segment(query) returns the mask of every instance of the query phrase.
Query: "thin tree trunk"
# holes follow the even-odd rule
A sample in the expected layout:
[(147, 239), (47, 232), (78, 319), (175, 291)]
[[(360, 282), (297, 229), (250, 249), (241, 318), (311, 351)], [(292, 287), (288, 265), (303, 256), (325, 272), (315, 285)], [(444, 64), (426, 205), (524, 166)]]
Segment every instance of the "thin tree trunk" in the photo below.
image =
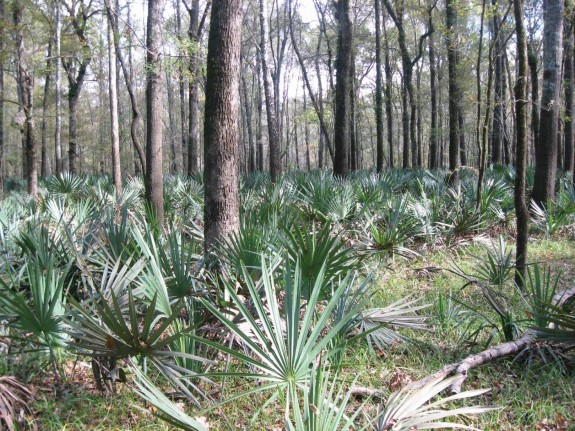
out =
[(259, 0), (260, 47), (259, 52), (261, 59), (261, 63), (265, 101), (267, 119), (269, 156), (271, 180), (274, 184), (281, 175), (281, 153), (279, 133), (276, 112), (276, 102), (270, 80), (270, 72), (268, 68), (267, 56), (268, 52), (267, 43), (268, 36), (267, 21), (267, 13), (266, 0)]
[[(306, 66), (298, 46), (295, 38), (293, 18), (292, 3), (293, 0), (289, 0), (289, 5), (290, 25), (289, 25), (292, 44), (295, 53), (301, 68), (302, 73), (311, 102), (318, 117), (320, 125), (321, 134), (324, 138), (320, 138), (320, 148), (322, 140), (327, 146), (330, 156), (335, 163), (335, 156), (334, 151), (323, 114), (323, 109), (320, 109), (322, 101), (321, 92), (318, 97), (319, 103), (315, 96), (308, 77)], [(320, 149), (320, 158), (323, 152)], [(319, 168), (323, 167), (321, 162)]]
[(457, 66), (457, 43), (455, 35), (457, 22), (457, 16), (458, 12), (455, 0), (446, 0), (446, 22), (447, 42), (448, 60), (449, 82), (449, 158), (450, 184), (457, 184), (458, 180), (459, 152), (459, 105), (461, 92), (458, 85)]
[(189, 57), (188, 112), (189, 117), (188, 128), (188, 176), (198, 171), (199, 133), (199, 76), (198, 72), (199, 40), (198, 30), (199, 28), (199, 14), (200, 4), (199, 0), (193, 0), (190, 10), (188, 9), (190, 19), (188, 32), (189, 40), (191, 44), (190, 59)]
[[(180, 145), (181, 151), (182, 171), (183, 175), (187, 173), (188, 154), (186, 130), (187, 130), (186, 100), (185, 83), (185, 76), (182, 62), (179, 62), (178, 67), (178, 84), (180, 115)], [(181, 7), (180, 0), (175, 0), (176, 6), (176, 15), (177, 37), (180, 44), (183, 44), (182, 28)]]
[(55, 98), (55, 163), (56, 173), (59, 174), (63, 172), (63, 165), (61, 141), (61, 90), (60, 47), (61, 34), (60, 5), (60, 0), (55, 0), (54, 3), (55, 27), (55, 35), (54, 39), (55, 47)]
[[(4, 120), (3, 118), (4, 110), (4, 60), (2, 56), (0, 56), (0, 199), (3, 199), (4, 181)], [(4, 25), (0, 29), (0, 51), (3, 51), (4, 47)], [(4, 0), (0, 0), (0, 20), (4, 21), (5, 5)]]
[(18, 84), (20, 90), (25, 118), (25, 141), (26, 177), (28, 184), (27, 190), (29, 195), (35, 197), (37, 193), (37, 153), (35, 131), (35, 127), (33, 107), (34, 79), (28, 67), (28, 61), (27, 54), (24, 42), (24, 34), (23, 17), (24, 5), (22, 0), (15, 0), (13, 7), (13, 20), (16, 30), (17, 68)]
[(535, 178), (531, 198), (539, 205), (546, 205), (548, 201), (554, 198), (555, 192), (555, 183), (557, 164), (557, 130), (560, 100), (560, 88), (562, 52), (562, 35), (564, 4), (564, 0), (544, 0), (544, 33), (543, 40), (544, 50), (543, 67), (544, 65), (540, 121), (540, 131), (536, 162)]
[(383, 172), (384, 153), (383, 134), (383, 84), (382, 73), (381, 50), (381, 23), (380, 0), (374, 0), (375, 6), (375, 32), (376, 77), (375, 111), (376, 119), (376, 155), (376, 172)]
[(573, 26), (575, 25), (573, 3), (571, 3), (571, 10), (567, 12), (567, 17), (565, 21), (564, 52), (564, 101), (565, 105), (564, 126), (564, 137), (565, 159), (564, 167), (566, 171), (574, 173), (574, 165), (575, 161), (574, 156), (574, 130), (573, 125), (574, 103), (574, 91), (573, 91), (575, 75), (574, 68), (574, 42), (575, 32)]
[(307, 99), (306, 92), (305, 83), (303, 83), (303, 99), (304, 121), (304, 129), (306, 149), (306, 168), (308, 172), (311, 170), (310, 149), (310, 141), (309, 143), (310, 138), (309, 133), (310, 133), (309, 128), (309, 124), (307, 120)]
[(256, 170), (256, 161), (255, 146), (253, 134), (252, 106), (250, 102), (245, 75), (243, 72), (241, 77), (242, 83), (242, 88), (244, 99), (244, 108), (246, 116), (247, 129), (248, 139), (248, 172), (253, 174)]
[(526, 201), (526, 183), (527, 153), (527, 84), (528, 68), (526, 34), (524, 25), (523, 0), (514, 0), (515, 29), (517, 38), (517, 51), (518, 69), (515, 87), (516, 141), (516, 170), (514, 196), (517, 225), (516, 254), (516, 265), (515, 284), (522, 288), (526, 277), (526, 270), (528, 246), (528, 222), (529, 216)]
[[(431, 33), (428, 42), (429, 50), (430, 86), (431, 108), (430, 144), (430, 150), (429, 165), (430, 169), (435, 169), (439, 167), (438, 141), (437, 137), (438, 133), (438, 112), (437, 89), (437, 77), (435, 53), (434, 33), (434, 26), (432, 16), (432, 10), (430, 6), (428, 9), (428, 30)], [(481, 37), (480, 39), (480, 50), (481, 48)]]
[(40, 175), (41, 179), (47, 176), (48, 153), (47, 155), (47, 113), (49, 104), (48, 102), (52, 77), (52, 66), (54, 62), (52, 58), (52, 41), (51, 39), (48, 45), (46, 65), (47, 69), (44, 87), (43, 103), (42, 108), (41, 137), (41, 154)]
[(174, 175), (177, 171), (177, 161), (176, 138), (177, 135), (176, 130), (174, 91), (170, 73), (166, 70), (166, 83), (168, 107), (168, 117), (169, 133), (168, 142), (170, 151), (169, 170), (170, 174)]
[(464, 129), (464, 115), (462, 107), (459, 107), (458, 119), (459, 139), (460, 159), (462, 166), (467, 166), (467, 160), (466, 145)]
[(540, 114), (539, 103), (539, 88), (538, 65), (537, 55), (534, 49), (533, 42), (528, 44), (528, 64), (530, 71), (531, 93), (531, 98), (532, 102), (531, 107), (531, 128), (533, 147), (535, 154), (535, 160), (537, 158), (539, 143)]
[(147, 131), (146, 154), (145, 193), (146, 200), (151, 206), (155, 213), (156, 219), (160, 229), (164, 221), (163, 188), (163, 144), (162, 99), (163, 87), (161, 56), (162, 42), (161, 33), (163, 5), (163, 0), (148, 0), (147, 36), (146, 41), (146, 125)]
[(384, 49), (385, 53), (384, 59), (385, 81), (385, 87), (384, 91), (385, 99), (386, 116), (387, 126), (387, 140), (389, 148), (389, 168), (393, 169), (394, 167), (393, 131), (393, 117), (392, 94), (393, 77), (390, 59), (390, 49), (388, 44), (387, 33), (384, 18), (383, 23)]
[(205, 168), (204, 173), (205, 185), (204, 224), (205, 252), (208, 259), (216, 244), (226, 239), (229, 234), (239, 229), (238, 164), (238, 138), (237, 117), (239, 105), (239, 82), (242, 18), (242, 0), (221, 0), (214, 3), (212, 8), (208, 47), (206, 94), (211, 96), (206, 99), (205, 112), (204, 135), (205, 142), (204, 151)]
[(481, 65), (482, 60), (483, 46), (484, 25), (486, 4), (486, 0), (482, 0), (479, 42), (476, 66), (476, 94), (477, 102), (475, 138), (478, 146), (478, 177), (476, 201), (476, 207), (479, 208), (481, 202), (480, 198), (482, 194), (483, 181), (486, 164), (486, 150), (481, 143), (481, 127), (482, 105)]
[(116, 71), (117, 62), (114, 44), (114, 37), (112, 23), (108, 19), (108, 43), (109, 65), (109, 72), (108, 76), (109, 84), (110, 111), (111, 129), (112, 168), (114, 185), (118, 196), (122, 193), (122, 179), (120, 153), (119, 117), (118, 110), (117, 69)]

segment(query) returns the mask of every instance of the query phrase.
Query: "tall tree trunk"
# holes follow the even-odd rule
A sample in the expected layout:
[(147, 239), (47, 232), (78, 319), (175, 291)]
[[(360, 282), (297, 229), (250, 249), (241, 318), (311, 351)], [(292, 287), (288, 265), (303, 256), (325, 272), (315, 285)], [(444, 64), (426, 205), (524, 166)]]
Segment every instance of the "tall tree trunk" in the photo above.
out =
[[(318, 91), (319, 89), (317, 100), (311, 85), (304, 60), (299, 49), (294, 30), (294, 13), (292, 9), (292, 4), (293, 0), (289, 0), (289, 8), (290, 24), (289, 26), (291, 39), (293, 48), (299, 63), (310, 100), (318, 117), (320, 129), (320, 142), (318, 156), (319, 169), (323, 168), (322, 157), (323, 159), (323, 144), (327, 145), (328, 151), (333, 162), (336, 155), (335, 154), (328, 131), (328, 127), (324, 118), (323, 105), (321, 86), (321, 77), (318, 75)], [(316, 70), (319, 69), (318, 57), (316, 51)], [(319, 52), (319, 43), (317, 49)]]
[(118, 108), (117, 69), (117, 61), (114, 44), (114, 37), (112, 24), (108, 19), (108, 38), (109, 70), (108, 78), (109, 86), (110, 110), (111, 131), (112, 163), (113, 181), (118, 197), (122, 192), (122, 179), (120, 153), (119, 115)]
[(239, 228), (238, 169), (238, 136), (237, 119), (239, 104), (239, 82), (242, 20), (242, 0), (220, 0), (215, 2), (212, 7), (208, 47), (206, 93), (211, 96), (206, 99), (204, 131), (205, 188), (204, 223), (205, 252), (208, 259), (215, 245)]
[(531, 130), (533, 146), (536, 160), (537, 158), (539, 143), (540, 116), (539, 101), (539, 87), (538, 64), (537, 55), (534, 46), (534, 42), (528, 43), (528, 64), (530, 72), (531, 92), (531, 98), (532, 102), (531, 107)]
[(161, 56), (162, 42), (161, 33), (163, 5), (163, 0), (148, 0), (147, 36), (146, 41), (146, 120), (147, 131), (146, 154), (145, 195), (147, 201), (154, 211), (159, 227), (163, 226), (164, 216), (163, 193), (163, 144), (162, 99), (163, 87)]
[(272, 86), (270, 79), (270, 72), (268, 68), (267, 55), (268, 51), (267, 44), (268, 35), (267, 22), (267, 9), (266, 4), (267, 0), (259, 0), (260, 47), (259, 52), (261, 59), (262, 74), (267, 118), (269, 157), (271, 180), (274, 184), (278, 180), (281, 175), (281, 152), (279, 134), (276, 113), (276, 103)]
[(383, 85), (382, 72), (381, 49), (381, 23), (380, 0), (374, 0), (375, 6), (375, 30), (376, 79), (375, 101), (376, 129), (376, 155), (376, 169), (378, 173), (383, 171), (384, 156), (383, 129), (384, 125), (383, 120)]
[(359, 146), (356, 133), (357, 132), (356, 127), (356, 99), (355, 64), (355, 56), (352, 49), (352, 66), (350, 72), (350, 96), (349, 94), (350, 102), (349, 129), (350, 142), (349, 165), (349, 169), (353, 171), (359, 169), (359, 164), (358, 160), (359, 154)]
[(526, 269), (528, 244), (528, 211), (526, 203), (526, 187), (527, 147), (527, 118), (526, 85), (528, 69), (526, 34), (523, 19), (523, 0), (514, 0), (515, 25), (517, 38), (517, 50), (518, 70), (515, 88), (516, 142), (516, 171), (514, 195), (515, 207), (517, 222), (516, 261), (515, 283), (522, 288), (526, 276)]
[(385, 90), (384, 88), (387, 129), (387, 141), (389, 149), (389, 168), (393, 169), (394, 167), (393, 131), (393, 117), (392, 94), (393, 77), (390, 59), (390, 50), (387, 37), (387, 33), (384, 18), (383, 22), (384, 40), (384, 49), (385, 53), (384, 57), (385, 83)]
[(459, 139), (460, 159), (462, 166), (467, 166), (467, 160), (466, 145), (464, 129), (464, 115), (462, 107), (459, 107), (458, 119)]
[(190, 56), (189, 60), (188, 109), (189, 120), (188, 125), (188, 176), (198, 171), (199, 132), (199, 75), (198, 71), (199, 43), (199, 37), (198, 33), (199, 25), (199, 14), (200, 4), (199, 0), (192, 0), (191, 8), (188, 10), (190, 19), (188, 33), (191, 49), (189, 54)]
[(457, 169), (459, 165), (459, 115), (460, 91), (458, 83), (457, 68), (457, 45), (456, 36), (457, 16), (458, 12), (455, 0), (446, 0), (446, 21), (447, 41), (448, 61), (449, 83), (449, 160), (450, 184), (456, 184), (458, 180), (458, 174)]
[(42, 109), (41, 136), (41, 152), (40, 175), (41, 178), (46, 178), (48, 169), (47, 134), (47, 122), (50, 88), (52, 77), (52, 66), (54, 62), (52, 58), (52, 41), (51, 39), (48, 45), (46, 64), (46, 75), (45, 79), (43, 100)]
[[(132, 62), (131, 45), (128, 46), (128, 65), (125, 61), (119, 43), (119, 35), (118, 20), (116, 14), (112, 11), (109, 0), (104, 0), (109, 22), (111, 22), (114, 33), (114, 46), (117, 58), (121, 66), (127, 91), (130, 99), (132, 114), (132, 118), (130, 130), (131, 138), (134, 149), (138, 156), (142, 172), (145, 177), (146, 169), (146, 153), (139, 137), (139, 130), (143, 122), (141, 112), (140, 112), (133, 84), (133, 73)], [(128, 25), (130, 25), (130, 11), (128, 8)], [(135, 173), (138, 174), (138, 167), (135, 163)]]
[[(180, 113), (180, 145), (181, 151), (182, 173), (187, 174), (187, 167), (188, 159), (187, 155), (188, 151), (187, 144), (187, 124), (186, 107), (185, 76), (182, 62), (179, 62), (178, 67), (178, 85)], [(180, 0), (175, 0), (176, 6), (176, 16), (177, 36), (179, 43), (183, 45), (181, 9)]]
[[(307, 120), (307, 114), (304, 114), (304, 132), (306, 148), (306, 168), (308, 172), (311, 170), (310, 149), (310, 141), (309, 143), (310, 137), (309, 124)], [(304, 113), (307, 113), (307, 98), (306, 93), (305, 82), (303, 85), (303, 107)]]
[(55, 137), (55, 163), (56, 173), (59, 174), (63, 172), (63, 163), (61, 141), (61, 72), (60, 65), (61, 45), (60, 41), (61, 37), (60, 2), (59, 0), (55, 0), (54, 3), (55, 27), (55, 34), (54, 38), (55, 48), (55, 60), (54, 64), (55, 68)]
[(17, 67), (18, 85), (20, 90), (25, 118), (25, 139), (26, 171), (26, 177), (28, 184), (28, 194), (35, 197), (37, 193), (37, 154), (33, 106), (34, 78), (29, 68), (27, 54), (24, 42), (24, 34), (23, 17), (24, 5), (22, 0), (16, 0), (13, 5), (13, 20), (16, 30)]
[(492, 144), (492, 153), (491, 161), (496, 164), (504, 164), (504, 153), (506, 129), (506, 86), (504, 57), (505, 45), (505, 36), (501, 28), (502, 23), (498, 12), (496, 0), (492, 0), (494, 9), (493, 22), (495, 66), (494, 101), (493, 123), (492, 136), (491, 140)]
[(252, 106), (248, 92), (247, 84), (245, 77), (245, 73), (242, 73), (241, 79), (242, 81), (242, 87), (244, 102), (244, 108), (246, 117), (248, 140), (248, 172), (252, 173), (256, 172), (256, 152), (253, 133)]
[(539, 205), (546, 205), (548, 201), (554, 198), (557, 163), (557, 131), (560, 102), (560, 87), (562, 52), (562, 35), (564, 4), (564, 0), (544, 0), (544, 25), (543, 46), (544, 52), (543, 63), (543, 84), (541, 101), (540, 130), (536, 162), (535, 178), (531, 198)]
[(438, 122), (437, 81), (437, 77), (435, 53), (434, 34), (433, 36), (434, 26), (432, 18), (432, 10), (430, 6), (428, 9), (428, 31), (431, 32), (428, 43), (429, 51), (430, 85), (431, 109), (430, 142), (430, 149), (429, 166), (431, 170), (439, 167), (438, 140), (437, 138), (438, 132)]
[(167, 70), (165, 74), (166, 84), (168, 108), (168, 114), (169, 136), (167, 140), (168, 142), (170, 152), (169, 163), (169, 172), (173, 175), (177, 173), (177, 157), (176, 140), (177, 140), (175, 111), (174, 90), (170, 73)]
[(574, 66), (574, 42), (575, 32), (573, 27), (575, 24), (573, 4), (571, 1), (571, 10), (566, 10), (564, 45), (564, 101), (565, 105), (564, 136), (565, 160), (564, 167), (566, 171), (575, 172), (574, 165), (575, 161), (574, 156), (574, 130), (573, 125), (574, 103), (574, 81), (575, 77)]
[(257, 112), (258, 120), (256, 132), (257, 158), (257, 164), (259, 173), (264, 171), (264, 156), (263, 133), (263, 92), (261, 76), (261, 56), (257, 55), (256, 62), (257, 88), (257, 95), (256, 99), (257, 107)]
[[(4, 58), (0, 55), (0, 199), (3, 199), (4, 181), (4, 110)], [(5, 27), (1, 24), (0, 29), (0, 52), (3, 52), (4, 48)], [(0, 0), (0, 23), (4, 24), (5, 14), (5, 4), (4, 0)]]
[(479, 42), (476, 66), (476, 93), (477, 103), (475, 137), (478, 148), (478, 176), (476, 200), (476, 208), (480, 207), (483, 183), (486, 161), (486, 148), (482, 145), (481, 134), (482, 99), (481, 67), (483, 48), (483, 44), (484, 26), (486, 6), (486, 0), (482, 0)]
[(334, 164), (334, 175), (345, 178), (347, 176), (349, 168), (349, 156), (350, 142), (349, 119), (351, 110), (350, 99), (352, 61), (353, 27), (350, 0), (338, 0), (336, 14), (338, 22), (338, 48), (336, 89), (335, 102), (334, 147), (335, 151)]

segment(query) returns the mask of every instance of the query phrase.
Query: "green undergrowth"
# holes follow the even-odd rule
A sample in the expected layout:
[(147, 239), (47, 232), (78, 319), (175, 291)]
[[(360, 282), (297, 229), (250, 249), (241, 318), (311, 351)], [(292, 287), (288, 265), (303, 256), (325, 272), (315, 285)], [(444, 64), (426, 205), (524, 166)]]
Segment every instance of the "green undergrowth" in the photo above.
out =
[[(485, 248), (480, 243), (430, 252), (408, 261), (397, 260), (390, 264), (371, 258), (366, 266), (374, 272), (375, 293), (369, 306), (378, 307), (410, 295), (432, 305), (423, 311), (432, 325), (429, 332), (404, 332), (412, 341), (380, 350), (372, 348), (364, 340), (347, 347), (339, 377), (347, 384), (382, 390), (385, 398), (403, 385), (431, 374), (448, 364), (481, 350), (489, 337), (489, 330), (483, 330), (473, 342), (466, 338), (460, 322), (438, 317), (438, 300), (440, 293), (451, 301), (449, 305), (465, 315), (466, 303), (479, 308), (482, 312), (489, 313), (479, 292), (468, 287), (462, 289), (465, 280), (451, 271), (454, 267), (471, 272)], [(499, 409), (469, 419), (467, 424), (486, 430), (575, 430), (575, 384), (573, 369), (535, 359), (528, 367), (526, 361), (504, 358), (471, 370), (463, 389), (491, 388), (478, 399), (480, 404)], [(68, 392), (55, 397), (52, 391), (37, 398), (33, 406), (36, 416), (35, 423), (41, 430), (175, 430), (152, 416), (153, 407), (142, 403), (120, 384), (118, 394), (103, 396), (93, 389), (88, 390), (72, 379)], [(256, 430), (284, 430), (281, 399), (265, 407), (253, 422), (249, 420), (267, 398), (257, 394), (227, 403), (212, 411), (199, 413), (197, 407), (189, 410), (193, 417), (203, 416), (213, 430), (251, 429)], [(536, 236), (530, 244), (530, 261), (549, 266), (554, 273), (561, 272), (559, 288), (574, 286), (575, 242), (568, 238), (542, 239)], [(226, 379), (224, 396), (230, 397), (249, 388), (245, 381), (231, 377)], [(350, 414), (359, 407), (375, 415), (374, 404), (362, 405), (362, 398), (355, 398), (348, 408)], [(520, 301), (515, 298), (512, 309), (519, 315), (525, 312)], [(505, 341), (497, 334), (490, 345)], [(216, 389), (212, 395), (219, 402), (221, 395)], [(179, 407), (188, 408), (185, 402), (176, 400)], [(230, 369), (238, 365), (231, 360)]]

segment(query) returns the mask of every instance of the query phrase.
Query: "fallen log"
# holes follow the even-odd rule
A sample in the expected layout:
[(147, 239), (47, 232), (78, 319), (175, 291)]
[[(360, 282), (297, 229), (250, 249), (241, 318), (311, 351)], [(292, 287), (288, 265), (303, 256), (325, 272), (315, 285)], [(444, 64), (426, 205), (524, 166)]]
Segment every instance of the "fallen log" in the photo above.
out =
[[(528, 329), (522, 336), (515, 340), (500, 344), (476, 354), (470, 355), (462, 360), (445, 366), (436, 372), (409, 385), (419, 388), (436, 378), (452, 374), (458, 377), (450, 387), (450, 393), (459, 393), (463, 384), (467, 377), (469, 370), (474, 368), (504, 357), (519, 353), (534, 344), (540, 331), (533, 329)], [(552, 299), (551, 304), (559, 308), (568, 301), (575, 297), (575, 287), (555, 293)], [(361, 396), (381, 396), (381, 391), (360, 387), (352, 389), (352, 393)]]

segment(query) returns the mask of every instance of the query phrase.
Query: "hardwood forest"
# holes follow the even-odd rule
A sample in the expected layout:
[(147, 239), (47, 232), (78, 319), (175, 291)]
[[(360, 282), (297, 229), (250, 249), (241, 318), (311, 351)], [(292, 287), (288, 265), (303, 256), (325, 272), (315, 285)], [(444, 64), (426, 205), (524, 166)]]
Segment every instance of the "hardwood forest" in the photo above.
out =
[(0, 430), (156, 429), (211, 430), (241, 429), (302, 431), (451, 429), (564, 431), (575, 428), (575, 156), (574, 152), (575, 4), (567, 0), (0, 0)]

